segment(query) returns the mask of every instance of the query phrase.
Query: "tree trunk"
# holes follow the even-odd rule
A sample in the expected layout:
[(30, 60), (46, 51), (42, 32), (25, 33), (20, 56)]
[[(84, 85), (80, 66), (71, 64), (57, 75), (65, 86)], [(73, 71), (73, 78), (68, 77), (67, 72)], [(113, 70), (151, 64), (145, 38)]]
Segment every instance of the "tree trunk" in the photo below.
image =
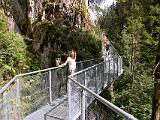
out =
[[(131, 67), (130, 65), (131, 69), (132, 77), (132, 82), (134, 79), (134, 68), (135, 60), (134, 62), (135, 56), (135, 50), (136, 52), (135, 47), (135, 31), (133, 28), (131, 35), (132, 38), (131, 43)], [(132, 11), (131, 15), (131, 19), (134, 24), (134, 13), (133, 15), (134, 11), (134, 5), (133, 0), (131, 0), (131, 11)], [(134, 27), (133, 24), (132, 27)]]
[(152, 116), (151, 120), (160, 120), (160, 39), (159, 41), (157, 53), (156, 63), (156, 67), (154, 73), (154, 94), (153, 98), (152, 111)]

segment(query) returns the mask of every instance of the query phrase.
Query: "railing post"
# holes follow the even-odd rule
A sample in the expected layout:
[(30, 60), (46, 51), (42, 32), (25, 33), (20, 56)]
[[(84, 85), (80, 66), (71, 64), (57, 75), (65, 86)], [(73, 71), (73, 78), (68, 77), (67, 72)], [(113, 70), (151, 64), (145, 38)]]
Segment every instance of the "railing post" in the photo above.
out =
[[(82, 88), (82, 93), (81, 97), (83, 98), (81, 98), (82, 102), (81, 106), (82, 116), (82, 120), (85, 120), (85, 92)], [(83, 74), (85, 74), (84, 85), (84, 86), (88, 87), (86, 85), (87, 80), (86, 82), (87, 75), (86, 77), (86, 72)]]
[(81, 69), (79, 71), (83, 69), (83, 63), (81, 61)]
[(9, 119), (8, 116), (8, 108), (7, 97), (7, 93), (5, 91), (3, 94), (3, 116), (2, 120), (8, 120)]
[(115, 79), (115, 64), (116, 58), (117, 57), (113, 58), (113, 82)]
[(123, 71), (122, 72), (123, 68), (122, 66), (123, 64), (122, 56), (121, 59), (121, 74)]
[(119, 75), (119, 55), (117, 58), (117, 78)]
[(102, 77), (103, 89), (105, 88), (107, 84), (106, 81), (107, 67), (107, 61), (105, 57), (104, 60), (104, 61), (102, 65), (103, 69), (102, 72)]
[(110, 73), (111, 75), (110, 70), (110, 61), (112, 60), (108, 60), (108, 65), (109, 63), (108, 68), (109, 66), (108, 73), (108, 82), (110, 82), (110, 75), (111, 77)]
[(17, 108), (18, 112), (18, 120), (21, 120), (21, 118), (20, 115), (21, 117), (20, 112), (21, 112), (20, 108), (21, 110), (20, 106), (21, 108), (20, 101), (20, 81), (18, 77), (17, 76), (16, 83), (16, 92), (17, 102), (17, 106), (18, 110)]
[(98, 95), (99, 91), (98, 93), (98, 87), (97, 76), (98, 76), (97, 69), (97, 65), (95, 69), (96, 69), (96, 75), (95, 80), (96, 92)]
[(118, 77), (121, 73), (121, 56), (119, 56), (118, 59)]
[(94, 64), (92, 64), (93, 62), (91, 59), (90, 64), (89, 68), (90, 67)]
[(71, 81), (68, 77), (67, 87), (68, 101), (68, 120), (72, 120), (71, 111), (71, 90), (72, 92), (71, 88), (72, 90), (71, 85)]
[[(102, 91), (106, 86), (105, 87), (106, 81), (106, 77), (105, 76), (107, 73), (107, 61), (109, 60), (105, 60), (103, 63), (102, 65), (101, 63), (102, 69), (103, 67), (102, 72), (102, 88), (103, 86)], [(106, 58), (105, 57), (105, 59), (106, 59)]]
[(49, 92), (50, 104), (52, 103), (52, 81), (51, 70), (49, 70)]

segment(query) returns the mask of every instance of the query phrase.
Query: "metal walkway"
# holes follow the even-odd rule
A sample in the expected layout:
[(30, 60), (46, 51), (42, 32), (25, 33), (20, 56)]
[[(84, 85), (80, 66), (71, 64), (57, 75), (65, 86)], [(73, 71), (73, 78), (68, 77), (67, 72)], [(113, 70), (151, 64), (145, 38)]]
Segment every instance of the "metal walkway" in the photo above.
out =
[(17, 75), (7, 84), (0, 90), (1, 95), (0, 98), (0, 118), (3, 120), (65, 120), (107, 120), (111, 120), (116, 119), (121, 117), (132, 120), (137, 120), (133, 116), (117, 107), (111, 103), (100, 96), (99, 95), (107, 85), (115, 81), (119, 75), (121, 75), (123, 71), (122, 66), (122, 59), (116, 51), (112, 45), (110, 48), (110, 56), (103, 56), (102, 58), (84, 61), (77, 63), (77, 73), (67, 76), (67, 67), (61, 68), (56, 67), (24, 74)]

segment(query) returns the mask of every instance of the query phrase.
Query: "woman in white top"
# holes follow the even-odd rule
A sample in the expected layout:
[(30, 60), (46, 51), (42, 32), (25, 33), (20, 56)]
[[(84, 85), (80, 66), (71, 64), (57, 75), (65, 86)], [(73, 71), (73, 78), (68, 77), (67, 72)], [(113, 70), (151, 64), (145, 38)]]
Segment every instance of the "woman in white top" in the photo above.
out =
[(69, 66), (69, 74), (71, 74), (75, 73), (76, 67), (76, 52), (73, 50), (69, 52), (69, 56), (65, 62), (66, 63), (64, 63), (58, 67), (62, 67), (65, 66), (68, 62)]

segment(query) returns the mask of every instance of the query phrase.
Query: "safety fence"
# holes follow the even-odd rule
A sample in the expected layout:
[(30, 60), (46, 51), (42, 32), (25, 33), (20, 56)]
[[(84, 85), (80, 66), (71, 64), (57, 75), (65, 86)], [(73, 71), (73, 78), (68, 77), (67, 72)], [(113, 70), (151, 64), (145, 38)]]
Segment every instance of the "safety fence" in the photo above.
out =
[(2, 118), (2, 120), (20, 120), (22, 119), (29, 114), (48, 104), (51, 104), (53, 100), (57, 98), (66, 94), (67, 75), (67, 66), (62, 69), (57, 68), (52, 68), (44, 70), (37, 71), (29, 73), (17, 75), (0, 91), (1, 92), (1, 96), (0, 101), (1, 101), (0, 106), (0, 118)]
[[(84, 86), (88, 90), (92, 91), (94, 94), (99, 95), (106, 86), (116, 80), (116, 79), (122, 72), (122, 67), (121, 69), (122, 63), (122, 61), (121, 57), (116, 57), (118, 58), (111, 58), (106, 61), (104, 61), (92, 66), (85, 69), (69, 76), (68, 87), (68, 92), (69, 118), (67, 119), (72, 120), (73, 118), (73, 120), (77, 119), (81, 114), (81, 119), (84, 120), (91, 120), (91, 119), (94, 115), (90, 114), (93, 112), (96, 112), (96, 110), (90, 110), (91, 106), (91, 103), (96, 100), (96, 96), (85, 90), (80, 85)], [(98, 115), (99, 114), (94, 113), (94, 114)]]
[[(86, 61), (78, 63), (80, 71), (77, 71), (76, 73), (69, 76), (68, 84), (67, 89), (68, 89), (67, 96), (58, 106), (55, 106), (45, 114), (45, 120), (72, 120), (77, 120), (75, 119), (82, 120), (88, 120), (95, 119), (93, 114), (96, 114), (97, 117), (99, 117), (97, 113), (100, 112), (101, 114), (103, 110), (104, 114), (107, 111), (102, 109), (102, 107), (99, 107), (99, 109), (93, 109), (93, 104), (95, 108), (94, 100), (95, 101), (96, 100), (95, 96), (89, 93), (86, 94), (82, 92), (82, 87), (72, 82), (72, 79), (76, 81), (79, 84), (84, 86), (96, 94), (100, 94), (105, 87), (109, 84), (116, 80), (117, 77), (122, 74), (123, 71), (122, 66), (122, 59), (121, 57), (117, 55), (115, 58), (105, 58), (98, 59), (95, 61), (89, 60), (91, 61), (86, 62)], [(81, 109), (85, 109), (85, 115), (86, 115), (85, 119), (82, 119), (81, 114), (83, 110)], [(118, 116), (116, 113), (112, 112), (112, 115)], [(85, 107), (83, 106), (82, 108), (82, 105), (85, 101)], [(112, 116), (108, 114), (107, 114), (107, 115)], [(98, 108), (97, 105), (96, 108)], [(108, 109), (108, 107), (105, 108)], [(82, 70), (80, 69), (83, 68)], [(99, 104), (101, 103), (100, 101)]]
[[(23, 74), (17, 75), (4, 86), (0, 91), (0, 119), (5, 120), (20, 120), (24, 118), (28, 115), (34, 112), (44, 106), (49, 104), (53, 104), (51, 103), (58, 98), (63, 97), (67, 92), (67, 84), (68, 70), (68, 66), (66, 66), (62, 68), (57, 67), (41, 70)], [(95, 59), (83, 61), (77, 63), (77, 70), (75, 71), (78, 71), (91, 66), (94, 64), (99, 62), (103, 60), (102, 58), (98, 58), (100, 59)]]
[[(4, 86), (0, 91), (0, 119), (5, 120), (21, 120), (32, 113), (40, 109), (44, 106), (53, 105), (55, 100), (56, 100), (67, 95), (68, 112), (65, 119), (71, 120), (75, 118), (79, 118), (80, 114), (88, 120), (94, 116), (89, 114), (93, 112), (85, 112), (85, 116), (82, 112), (86, 111), (93, 107), (91, 103), (94, 103), (97, 98), (94, 94), (99, 94), (107, 84), (114, 81), (122, 72), (122, 59), (115, 50), (112, 45), (110, 48), (110, 56), (105, 56), (101, 58), (83, 61), (77, 63), (77, 68), (76, 73), (69, 77), (69, 82), (67, 82), (68, 72), (68, 65), (62, 68), (56, 67), (32, 72), (23, 74), (17, 75)], [(84, 105), (84, 97), (88, 101)], [(99, 102), (96, 103), (99, 104)], [(95, 114), (97, 113), (92, 113)]]
[[(125, 120), (137, 120), (135, 117), (128, 113), (124, 111), (118, 107), (108, 101), (91, 90), (86, 86), (83, 85), (79, 83), (74, 79), (71, 78), (72, 76), (69, 77), (68, 87), (70, 88), (68, 93), (69, 113), (67, 120)], [(75, 95), (75, 90), (76, 92), (76, 98)], [(74, 102), (76, 104), (73, 104)], [(78, 91), (77, 89), (78, 87)], [(76, 99), (76, 103), (75, 101)], [(72, 104), (70, 104), (71, 102)], [(57, 118), (56, 120), (58, 120)]]

